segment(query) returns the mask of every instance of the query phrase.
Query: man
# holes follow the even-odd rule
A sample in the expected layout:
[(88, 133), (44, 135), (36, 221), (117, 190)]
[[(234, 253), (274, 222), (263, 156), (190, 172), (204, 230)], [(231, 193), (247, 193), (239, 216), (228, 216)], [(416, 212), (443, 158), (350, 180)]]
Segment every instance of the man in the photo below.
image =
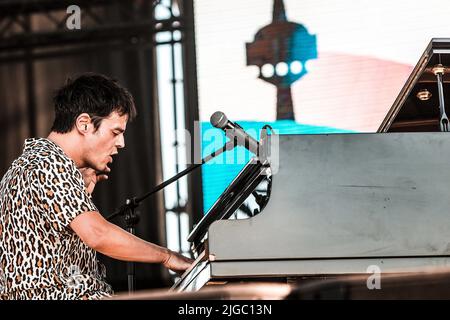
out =
[(136, 237), (104, 219), (91, 200), (91, 194), (97, 182), (106, 179), (110, 169), (108, 165), (117, 151), (125, 146), (124, 138), (127, 122), (136, 116), (136, 112), (132, 96), (114, 81), (104, 76), (90, 73), (83, 75), (61, 88), (55, 95), (55, 120), (48, 138), (27, 139), (21, 156), (14, 161), (0, 183), (0, 298), (7, 299), (97, 299), (112, 295), (111, 287), (103, 281), (104, 274), (96, 258), (96, 251), (120, 260), (153, 263), (159, 263), (176, 272), (181, 272), (188, 268), (193, 261), (179, 254)]

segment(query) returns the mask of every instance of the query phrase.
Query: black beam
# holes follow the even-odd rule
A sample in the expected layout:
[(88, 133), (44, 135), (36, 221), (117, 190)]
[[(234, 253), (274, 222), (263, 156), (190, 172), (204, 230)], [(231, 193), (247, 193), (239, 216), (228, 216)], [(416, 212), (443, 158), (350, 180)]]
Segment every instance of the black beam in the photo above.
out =
[(130, 23), (123, 23), (114, 25), (93, 27), (89, 29), (73, 30), (66, 30), (50, 32), (38, 32), (16, 35), (6, 38), (0, 40), (0, 51), (25, 49), (30, 48), (36, 49), (44, 47), (66, 45), (86, 42), (128, 38), (144, 36), (150, 36), (157, 32), (182, 30), (183, 26), (183, 20), (176, 18), (157, 21), (146, 21)]
[[(0, 17), (4, 17), (13, 15), (24, 14), (29, 14), (47, 12), (51, 11), (64, 10), (71, 5), (78, 5), (81, 9), (84, 8), (98, 6), (112, 5), (123, 0), (52, 0), (0, 0)], [(151, 2), (153, 2), (149, 0), (143, 0)]]
[[(36, 122), (36, 103), (35, 84), (35, 80), (34, 65), (33, 60), (31, 56), (32, 50), (28, 48), (25, 52), (25, 73), (27, 93), (27, 102), (28, 118), (29, 132), (30, 136), (34, 137), (37, 133)], [(30, 17), (27, 17), (25, 21), (25, 30), (30, 32), (31, 28), (31, 24)]]
[[(201, 154), (195, 155), (195, 144), (200, 144), (201, 140), (200, 135), (195, 136), (195, 130), (200, 128), (193, 127), (195, 122), (199, 123), (198, 93), (197, 80), (196, 53), (194, 14), (194, 7), (193, 0), (187, 0), (182, 2), (183, 15), (185, 18), (185, 24), (183, 45), (182, 49), (183, 53), (184, 95), (185, 103), (185, 119), (186, 129), (191, 133), (191, 147), (190, 154), (192, 162), (201, 158)], [(190, 228), (192, 229), (194, 223), (200, 221), (203, 216), (203, 200), (202, 177), (201, 167), (188, 176), (188, 193), (189, 200)]]
[(158, 45), (164, 45), (178, 43), (180, 43), (184, 40), (182, 39), (175, 41), (155, 42), (157, 41), (144, 41), (134, 42), (130, 41), (126, 42), (121, 41), (115, 42), (98, 42), (94, 44), (84, 44), (62, 48), (48, 50), (37, 52), (25, 53), (21, 52), (11, 55), (0, 56), (0, 64), (17, 63), (23, 63), (28, 57), (34, 61), (57, 58), (76, 55), (98, 52), (104, 52), (105, 50), (116, 51), (134, 51), (140, 49), (151, 49)]

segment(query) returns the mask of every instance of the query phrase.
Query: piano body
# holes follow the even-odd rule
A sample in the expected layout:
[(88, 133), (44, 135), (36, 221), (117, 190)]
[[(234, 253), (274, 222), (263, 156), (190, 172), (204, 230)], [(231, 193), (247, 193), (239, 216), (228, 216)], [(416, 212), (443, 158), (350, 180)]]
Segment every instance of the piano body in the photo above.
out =
[[(205, 285), (267, 280), (294, 283), (309, 279), (335, 278), (342, 275), (367, 274), (375, 265), (381, 273), (415, 272), (431, 266), (450, 266), (450, 135), (440, 130), (439, 96), (437, 78), (432, 69), (437, 64), (450, 65), (450, 39), (433, 39), (430, 43), (386, 117), (377, 133), (347, 134), (269, 136), (264, 142), (265, 150), (262, 157), (252, 159), (188, 236), (197, 259), (171, 289), (177, 291), (197, 291)], [(258, 204), (257, 211), (247, 210), (249, 216), (244, 219), (233, 219), (237, 211), (253, 197), (252, 204)], [(418, 100), (417, 93), (426, 89), (432, 94), (430, 100)], [(448, 93), (448, 77), (443, 75), (443, 91)]]

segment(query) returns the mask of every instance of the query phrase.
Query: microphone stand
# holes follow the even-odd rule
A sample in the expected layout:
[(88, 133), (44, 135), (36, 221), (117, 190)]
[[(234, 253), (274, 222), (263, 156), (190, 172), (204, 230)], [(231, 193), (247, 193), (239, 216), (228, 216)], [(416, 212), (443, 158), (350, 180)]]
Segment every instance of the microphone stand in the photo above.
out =
[[(140, 197), (133, 197), (129, 199), (126, 199), (125, 204), (116, 209), (113, 214), (112, 214), (105, 219), (109, 221), (119, 216), (124, 216), (126, 225), (126, 230), (134, 236), (136, 227), (139, 221), (139, 217), (136, 213), (136, 209), (143, 200), (184, 176), (198, 167), (209, 161), (222, 153), (233, 149), (236, 145), (235, 140), (230, 140), (221, 148), (215, 151), (206, 157), (202, 159), (201, 163), (192, 165), (171, 178), (155, 187), (154, 189)], [(135, 262), (127, 262), (128, 293), (131, 293), (135, 291)]]

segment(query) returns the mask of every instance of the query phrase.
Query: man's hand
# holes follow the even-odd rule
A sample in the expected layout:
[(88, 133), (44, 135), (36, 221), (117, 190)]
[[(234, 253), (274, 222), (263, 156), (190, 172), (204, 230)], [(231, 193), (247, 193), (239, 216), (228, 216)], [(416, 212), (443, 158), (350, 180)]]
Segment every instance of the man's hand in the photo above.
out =
[(87, 168), (81, 168), (79, 169), (82, 174), (83, 178), (86, 188), (86, 190), (88, 194), (92, 194), (96, 184), (100, 181), (108, 179), (108, 176), (105, 174), (101, 174), (97, 175), (97, 173), (94, 169), (85, 167)]
[(175, 272), (180, 274), (190, 267), (194, 260), (193, 260), (182, 255), (176, 252), (169, 250), (169, 254), (167, 259), (163, 262), (163, 265), (167, 268)]

